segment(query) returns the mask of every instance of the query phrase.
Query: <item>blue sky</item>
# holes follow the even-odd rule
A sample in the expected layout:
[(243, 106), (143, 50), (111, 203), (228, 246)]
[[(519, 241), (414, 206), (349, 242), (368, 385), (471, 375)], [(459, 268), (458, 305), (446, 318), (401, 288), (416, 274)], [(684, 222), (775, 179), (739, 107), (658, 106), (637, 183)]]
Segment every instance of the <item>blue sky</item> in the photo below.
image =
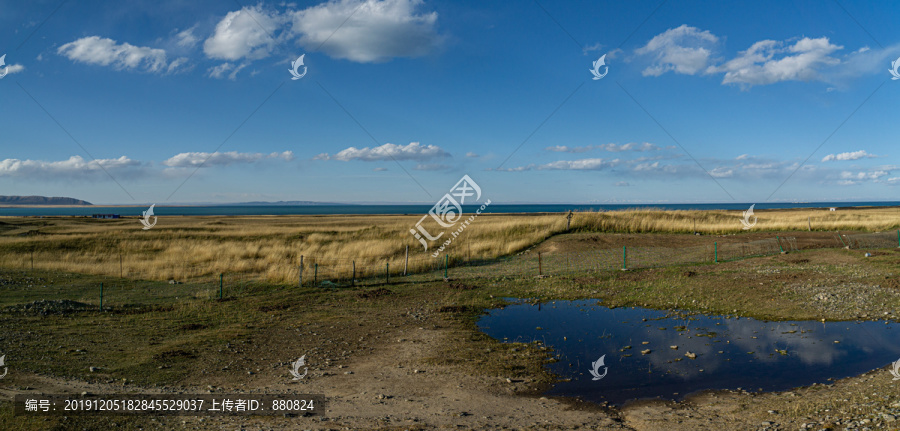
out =
[[(332, 202), (430, 203), (441, 197), (464, 173), (471, 176), (493, 202), (575, 203), (738, 202), (899, 200), (900, 161), (894, 151), (900, 131), (897, 102), (900, 83), (889, 71), (900, 53), (897, 25), (900, 3), (884, 1), (717, 2), (713, 1), (487, 1), (343, 0), (322, 2), (132, 1), (36, 1), (0, 1), (0, 55), (5, 54), (7, 76), (0, 80), (0, 194), (70, 196), (98, 203), (122, 204), (302, 200)], [(302, 54), (307, 74), (291, 81), (291, 62)], [(592, 63), (604, 53), (608, 74), (593, 80)]]

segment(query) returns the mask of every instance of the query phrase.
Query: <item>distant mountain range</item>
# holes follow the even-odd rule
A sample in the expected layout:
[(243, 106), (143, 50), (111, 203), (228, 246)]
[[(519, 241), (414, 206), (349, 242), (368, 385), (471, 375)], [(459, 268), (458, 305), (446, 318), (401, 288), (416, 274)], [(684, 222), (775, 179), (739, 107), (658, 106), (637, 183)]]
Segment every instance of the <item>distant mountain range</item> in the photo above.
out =
[(93, 205), (92, 203), (82, 200), (66, 197), (25, 196), (0, 196), (0, 205)]

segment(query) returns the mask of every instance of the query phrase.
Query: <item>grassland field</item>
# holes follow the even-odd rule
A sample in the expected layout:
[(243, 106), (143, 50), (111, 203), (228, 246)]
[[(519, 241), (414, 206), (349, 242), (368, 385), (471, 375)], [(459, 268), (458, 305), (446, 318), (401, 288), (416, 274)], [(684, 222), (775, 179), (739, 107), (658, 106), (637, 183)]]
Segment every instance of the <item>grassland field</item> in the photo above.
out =
[[(760, 220), (751, 232), (742, 231), (739, 211), (628, 211), (576, 214), (567, 232), (565, 214), (481, 215), (449, 251), (487, 261), (482, 272), (455, 271), (448, 281), (416, 275), (347, 288), (296, 287), (291, 271), (301, 256), (379, 262), (402, 257), (407, 246), (419, 246), (408, 232), (417, 216), (164, 217), (148, 232), (135, 219), (97, 220), (74, 218), (0, 218), (0, 352), (6, 355), (11, 374), (0, 382), (0, 423), (8, 430), (85, 429), (523, 429), (744, 430), (771, 421), (779, 429), (830, 429), (867, 419), (874, 429), (891, 429), (887, 416), (900, 410), (900, 398), (884, 369), (820, 385), (773, 393), (726, 391), (699, 394), (682, 402), (641, 402), (618, 409), (541, 395), (556, 379), (543, 365), (553, 359), (552, 349), (537, 343), (504, 343), (480, 333), (474, 324), (485, 309), (503, 307), (505, 297), (557, 300), (597, 298), (610, 307), (640, 306), (682, 313), (706, 313), (774, 320), (838, 320), (895, 318), (900, 309), (900, 255), (897, 248), (847, 249), (832, 246), (834, 232), (890, 232), (900, 228), (899, 208), (862, 208), (858, 209), (757, 211)], [(13, 395), (38, 391), (68, 393), (264, 392), (275, 393), (323, 393), (329, 399), (328, 413), (318, 418), (253, 417), (249, 419), (135, 416), (27, 418), (13, 416), (9, 401)], [(620, 247), (623, 243), (677, 248), (715, 241), (745, 242), (778, 234), (795, 236), (803, 245), (799, 251), (714, 264), (710, 262), (628, 271), (590, 271), (542, 278), (505, 272), (500, 257), (523, 253), (561, 253)], [(227, 271), (262, 275), (219, 298), (207, 276)], [(290, 381), (289, 362), (306, 353), (311, 377), (303, 382)], [(119, 288), (100, 312), (96, 288), (101, 283)], [(173, 262), (194, 267), (194, 275), (173, 286), (166, 281), (180, 275)], [(85, 306), (66, 309), (51, 304), (63, 298)], [(822, 292), (836, 299), (820, 302)]]

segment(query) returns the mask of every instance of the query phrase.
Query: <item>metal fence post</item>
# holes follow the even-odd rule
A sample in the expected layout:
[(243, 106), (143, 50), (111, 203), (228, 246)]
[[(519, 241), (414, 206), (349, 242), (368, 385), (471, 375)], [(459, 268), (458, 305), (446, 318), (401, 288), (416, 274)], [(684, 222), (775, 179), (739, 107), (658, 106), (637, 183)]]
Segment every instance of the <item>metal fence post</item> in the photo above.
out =
[(303, 266), (303, 261), (304, 257), (305, 256), (301, 255), (300, 260), (299, 270), (298, 283), (298, 287), (302, 287)]
[(627, 270), (627, 246), (623, 246), (623, 270)]
[(409, 253), (409, 246), (407, 245), (405, 249), (405, 262), (403, 274), (405, 277), (408, 273), (408, 269)]
[(541, 252), (538, 252), (539, 273), (539, 275), (542, 275), (542, 257)]
[(316, 262), (314, 266), (314, 287), (317, 283), (318, 264), (318, 263)]
[(780, 240), (778, 236), (776, 236), (776, 240), (778, 244), (782, 254), (783, 252), (784, 254), (784, 250), (782, 246), (781, 245)]
[(386, 284), (389, 284), (389, 263), (386, 263), (386, 274), (385, 272), (386, 278)]
[(449, 254), (446, 254), (445, 257), (445, 261), (444, 278), (448, 278), (448, 270)]
[(718, 263), (718, 257), (717, 246), (717, 242), (714, 242), (714, 262), (717, 263)]

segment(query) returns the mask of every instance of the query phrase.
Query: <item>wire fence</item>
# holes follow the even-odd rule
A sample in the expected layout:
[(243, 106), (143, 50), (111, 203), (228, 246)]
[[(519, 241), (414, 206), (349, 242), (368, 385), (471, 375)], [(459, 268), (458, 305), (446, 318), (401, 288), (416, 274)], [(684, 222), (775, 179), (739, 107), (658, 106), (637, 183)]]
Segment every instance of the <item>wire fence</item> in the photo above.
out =
[[(140, 259), (121, 254), (108, 256), (119, 264), (113, 273), (96, 273), (98, 288), (82, 294), (68, 292), (62, 287), (44, 285), (35, 273), (27, 277), (27, 290), (5, 290), (2, 302), (18, 304), (49, 298), (70, 300), (101, 305), (105, 298), (115, 298), (116, 305), (126, 307), (131, 304), (170, 303), (185, 299), (226, 299), (279, 285), (285, 288), (296, 286), (327, 288), (386, 285), (401, 282), (415, 282), (448, 279), (459, 280), (484, 278), (568, 275), (587, 275), (604, 271), (641, 269), (694, 264), (725, 262), (800, 250), (795, 237), (776, 237), (744, 242), (729, 242), (683, 247), (623, 247), (619, 249), (596, 249), (578, 252), (539, 252), (529, 251), (496, 259), (478, 260), (467, 256), (411, 257), (407, 255), (376, 262), (351, 259), (324, 259), (313, 256), (301, 256), (298, 263), (271, 267), (268, 271), (211, 273), (201, 264), (173, 261), (168, 264), (165, 273), (170, 275), (169, 280), (160, 280), (158, 268), (154, 268), (155, 277), (145, 277), (152, 269), (143, 265)], [(821, 242), (810, 248), (900, 248), (900, 231), (853, 234), (835, 234), (833, 243)], [(0, 268), (11, 269), (60, 271), (55, 277), (66, 277), (79, 271), (67, 270), (67, 259), (48, 259), (39, 252), (0, 254)], [(287, 283), (272, 283), (273, 274), (283, 275), (287, 271), (291, 272), (294, 281)], [(94, 257), (98, 265), (104, 258)], [(4, 287), (0, 278), (0, 291)]]

